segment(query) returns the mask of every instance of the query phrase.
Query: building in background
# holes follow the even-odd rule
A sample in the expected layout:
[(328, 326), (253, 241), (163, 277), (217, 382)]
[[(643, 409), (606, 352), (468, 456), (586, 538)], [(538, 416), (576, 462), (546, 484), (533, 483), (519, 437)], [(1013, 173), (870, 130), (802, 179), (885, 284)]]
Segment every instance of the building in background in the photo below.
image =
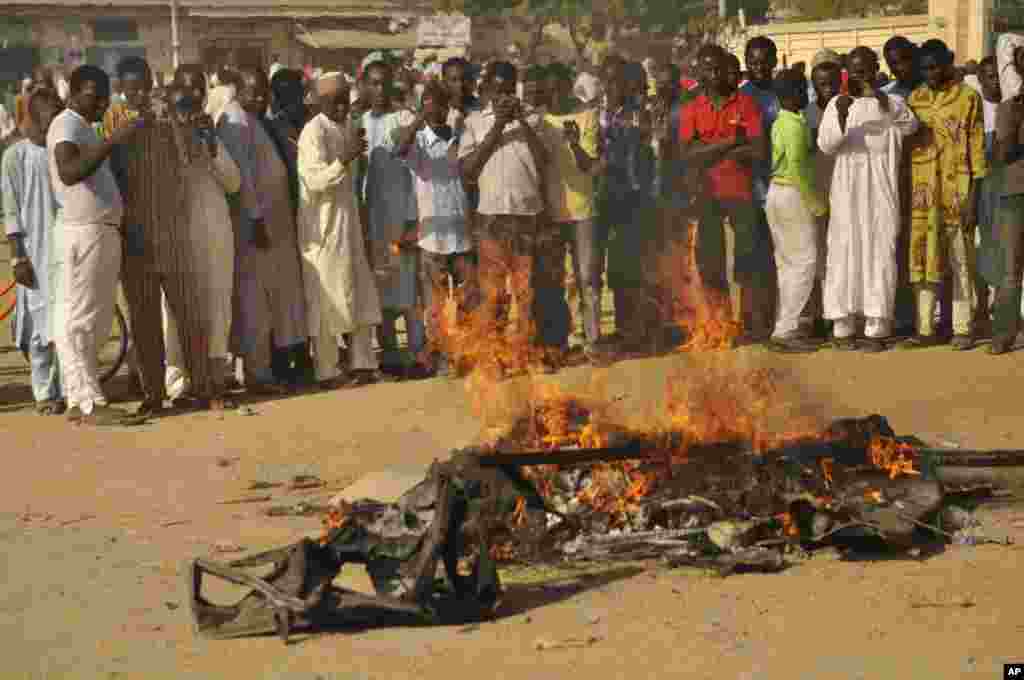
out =
[[(845, 54), (861, 44), (880, 51), (888, 37), (902, 35), (919, 44), (927, 39), (938, 38), (946, 42), (955, 53), (958, 63), (980, 59), (992, 53), (998, 33), (1024, 30), (1024, 0), (929, 0), (927, 14), (831, 20), (827, 21), (771, 23), (745, 27), (745, 38), (761, 35), (771, 37), (779, 47), (780, 61), (789, 64), (800, 62), (810, 63), (815, 53), (822, 48), (828, 48)], [(736, 55), (743, 59), (742, 45), (736, 47)]]
[[(297, 67), (313, 62), (317, 65), (336, 65), (324, 60), (345, 58), (345, 54), (333, 52), (338, 46), (320, 47), (308, 35), (323, 31), (343, 31), (343, 49), (358, 50), (389, 48), (395, 40), (415, 41), (415, 29), (411, 19), (432, 12), (428, 1), (424, 0), (262, 0), (176, 0), (180, 62), (201, 62), (212, 71), (233, 53), (239, 64), (268, 67), (274, 54), (285, 64)], [(5, 89), (37, 65), (61, 65), (71, 68), (88, 61), (111, 71), (121, 58), (131, 55), (143, 56), (165, 77), (174, 71), (171, 0), (15, 0), (4, 3), (0, 25), (0, 89)], [(403, 38), (390, 29), (393, 22), (408, 26), (398, 32), (412, 36)]]

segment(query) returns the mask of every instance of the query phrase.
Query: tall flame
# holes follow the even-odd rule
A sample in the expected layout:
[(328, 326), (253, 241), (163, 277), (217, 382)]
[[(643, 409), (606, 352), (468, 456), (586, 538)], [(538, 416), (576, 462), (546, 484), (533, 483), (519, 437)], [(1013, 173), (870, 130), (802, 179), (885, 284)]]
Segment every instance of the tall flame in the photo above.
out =
[(685, 239), (670, 241), (666, 244), (665, 252), (658, 257), (657, 267), (661, 280), (667, 283), (663, 290), (666, 298), (660, 301), (664, 316), (671, 319), (687, 333), (688, 340), (680, 349), (684, 351), (715, 351), (733, 348), (743, 331), (742, 325), (734, 319), (734, 313), (728, 292), (718, 292), (703, 285), (697, 265), (696, 252), (697, 221), (691, 220), (687, 223)]

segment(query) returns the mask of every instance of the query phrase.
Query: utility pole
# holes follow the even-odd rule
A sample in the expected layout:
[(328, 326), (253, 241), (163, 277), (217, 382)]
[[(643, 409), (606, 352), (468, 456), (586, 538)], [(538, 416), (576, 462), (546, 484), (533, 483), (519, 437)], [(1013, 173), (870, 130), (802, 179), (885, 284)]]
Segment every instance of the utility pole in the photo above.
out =
[(727, 0), (718, 0), (718, 14), (721, 19), (725, 19), (727, 15)]
[(173, 67), (176, 71), (180, 64), (180, 46), (178, 20), (178, 0), (170, 0), (171, 20), (172, 57)]

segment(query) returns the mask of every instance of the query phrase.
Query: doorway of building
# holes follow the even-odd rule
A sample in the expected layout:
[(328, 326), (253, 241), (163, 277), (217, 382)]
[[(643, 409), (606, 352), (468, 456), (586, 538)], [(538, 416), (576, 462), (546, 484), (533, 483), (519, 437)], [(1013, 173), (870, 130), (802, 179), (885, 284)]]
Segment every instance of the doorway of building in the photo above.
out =
[(261, 46), (226, 46), (217, 45), (202, 48), (202, 63), (218, 70), (225, 66), (233, 56), (236, 68), (255, 68), (265, 70), (269, 68), (268, 55), (266, 49)]

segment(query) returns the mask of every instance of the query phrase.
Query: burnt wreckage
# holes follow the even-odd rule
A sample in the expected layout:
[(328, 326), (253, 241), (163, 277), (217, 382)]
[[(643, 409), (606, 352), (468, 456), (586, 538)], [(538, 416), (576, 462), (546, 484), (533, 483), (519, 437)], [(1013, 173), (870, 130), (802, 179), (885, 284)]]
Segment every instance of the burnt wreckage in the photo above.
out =
[[(689, 476), (674, 467), (665, 443), (632, 437), (607, 448), (508, 453), (472, 449), (456, 450), (448, 461), (433, 463), (426, 478), (391, 504), (364, 499), (345, 507), (341, 519), (318, 541), (307, 538), (289, 546), (225, 564), (202, 558), (192, 561), (187, 577), (195, 631), (209, 638), (226, 638), (277, 632), (286, 641), (293, 630), (361, 623), (456, 623), (485, 619), (494, 613), (502, 593), (496, 559), (503, 546), (514, 545), (516, 558), (529, 559), (664, 557), (669, 564), (714, 566), (723, 574), (743, 566), (767, 569), (782, 568), (786, 546), (817, 547), (847, 536), (872, 536), (896, 547), (910, 547), (922, 531), (947, 539), (953, 536), (934, 522), (954, 494), (1021, 487), (1024, 451), (974, 452), (925, 448), (914, 438), (897, 438), (883, 417), (839, 420), (820, 438), (752, 456), (741, 443), (691, 446), (682, 469), (697, 463)], [(587, 512), (566, 512), (527, 469), (539, 465), (557, 475), (589, 465), (630, 460), (665, 467), (667, 481), (643, 503), (643, 522), (624, 533), (597, 528)], [(203, 579), (207, 574), (253, 590), (234, 605), (216, 605), (202, 596)], [(377, 594), (362, 594), (332, 585), (344, 564), (364, 564)], [(255, 576), (247, 569), (273, 564), (269, 575)], [(890, 455), (885, 461), (878, 460), (880, 440)], [(702, 459), (719, 466), (710, 475)], [(693, 498), (705, 513), (693, 512)], [(717, 479), (711, 489), (705, 476)]]

